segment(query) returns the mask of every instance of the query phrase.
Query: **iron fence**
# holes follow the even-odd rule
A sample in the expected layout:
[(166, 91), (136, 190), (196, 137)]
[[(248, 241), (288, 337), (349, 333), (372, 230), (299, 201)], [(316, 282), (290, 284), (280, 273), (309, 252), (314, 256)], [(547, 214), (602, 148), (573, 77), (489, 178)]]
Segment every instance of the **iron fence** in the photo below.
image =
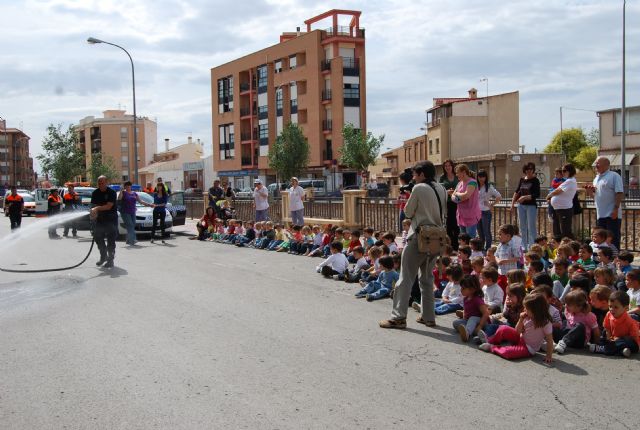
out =
[(202, 198), (198, 199), (185, 198), (184, 203), (186, 207), (186, 216), (191, 219), (199, 219), (203, 216), (204, 212), (204, 201)]
[(308, 200), (303, 202), (304, 206), (304, 216), (307, 217), (330, 219), (343, 219), (343, 199), (337, 200)]
[[(236, 218), (244, 221), (255, 220), (255, 208), (253, 199), (249, 200), (240, 200), (236, 199), (232, 205), (236, 212)], [(282, 208), (281, 199), (269, 199), (269, 219), (273, 222), (278, 223), (282, 222)]]
[(399, 211), (395, 199), (385, 198), (358, 198), (356, 204), (356, 220), (362, 228), (370, 227), (378, 231), (389, 231), (399, 234)]

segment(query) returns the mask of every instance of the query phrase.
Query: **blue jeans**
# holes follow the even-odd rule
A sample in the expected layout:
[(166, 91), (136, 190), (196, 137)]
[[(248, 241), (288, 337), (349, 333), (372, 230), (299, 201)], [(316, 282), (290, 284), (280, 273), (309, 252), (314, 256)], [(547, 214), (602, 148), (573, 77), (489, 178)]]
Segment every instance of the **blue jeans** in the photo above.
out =
[[(267, 249), (270, 250), (274, 250), (279, 246), (281, 245), (283, 241), (279, 240), (273, 240), (269, 242)], [(258, 245), (255, 246), (258, 247)]]
[(492, 214), (490, 210), (486, 211), (482, 211), (482, 215), (480, 220), (477, 225), (478, 233), (479, 237), (483, 243), (485, 251), (490, 248), (492, 244), (491, 225), (492, 218)]
[(458, 326), (465, 326), (468, 336), (472, 336), (477, 328), (481, 318), (476, 316), (471, 316), (468, 320), (462, 319), (455, 319), (453, 323), (453, 327), (456, 331)]
[(520, 234), (522, 238), (522, 244), (525, 250), (525, 252), (528, 251), (530, 246), (534, 243), (537, 236), (537, 206), (533, 205), (526, 205), (520, 204), (517, 209), (518, 211)]
[(356, 294), (356, 296), (361, 296), (368, 295), (374, 300), (380, 299), (389, 296), (390, 292), (390, 289), (386, 287), (377, 280), (369, 283)]
[(267, 209), (263, 210), (256, 210), (255, 220), (256, 222), (261, 221), (268, 221), (269, 219), (269, 214), (268, 216), (269, 210)]
[(295, 211), (291, 211), (291, 216), (293, 226), (294, 225), (303, 226), (304, 224), (304, 209), (302, 209)]
[(134, 244), (136, 240), (135, 223), (136, 219), (135, 214), (121, 213), (121, 215), (127, 231), (127, 236), (126, 243), (132, 245)]
[(444, 302), (440, 300), (436, 300), (435, 303), (435, 314), (438, 315), (442, 315), (455, 312), (457, 310), (462, 310), (463, 308), (462, 306), (458, 304), (448, 303), (444, 303)]
[(477, 225), (474, 225), (470, 226), (460, 226), (460, 232), (468, 234), (471, 238), (475, 238), (477, 233)]

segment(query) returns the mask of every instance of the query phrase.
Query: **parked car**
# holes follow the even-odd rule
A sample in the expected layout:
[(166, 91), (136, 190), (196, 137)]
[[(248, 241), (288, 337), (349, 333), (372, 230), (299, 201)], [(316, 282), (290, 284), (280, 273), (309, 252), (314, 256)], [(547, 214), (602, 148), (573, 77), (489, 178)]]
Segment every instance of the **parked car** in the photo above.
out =
[[(137, 234), (150, 234), (153, 224), (153, 208), (136, 203), (136, 222), (135, 229)], [(168, 205), (165, 209), (166, 213), (165, 220), (165, 235), (169, 235), (172, 231), (173, 223), (173, 218), (171, 214), (170, 206)], [(126, 227), (119, 211), (118, 213), (118, 233), (121, 237), (126, 235)], [(153, 203), (154, 200), (152, 196), (145, 192), (137, 192), (141, 199), (147, 203)]]
[(326, 185), (324, 179), (300, 179), (298, 185), (304, 189), (313, 188), (314, 193), (326, 193)]
[(384, 197), (384, 198), (388, 197), (390, 192), (388, 184), (383, 182), (379, 182), (376, 189), (368, 189), (367, 196), (372, 197)]
[(253, 190), (250, 188), (242, 188), (242, 189), (236, 192), (236, 198), (244, 199), (253, 198)]
[[(24, 202), (23, 209), (23, 215), (30, 216), (35, 214), (35, 200), (32, 194), (27, 190), (19, 189), (17, 194), (22, 197)], [(3, 200), (3, 210), (6, 217), (8, 217), (8, 207), (4, 204), (6, 197), (10, 195), (11, 191), (7, 189), (5, 196)]]
[(280, 197), (280, 191), (286, 190), (289, 186), (289, 184), (287, 183), (272, 183), (267, 186), (268, 191), (270, 196), (275, 197)]

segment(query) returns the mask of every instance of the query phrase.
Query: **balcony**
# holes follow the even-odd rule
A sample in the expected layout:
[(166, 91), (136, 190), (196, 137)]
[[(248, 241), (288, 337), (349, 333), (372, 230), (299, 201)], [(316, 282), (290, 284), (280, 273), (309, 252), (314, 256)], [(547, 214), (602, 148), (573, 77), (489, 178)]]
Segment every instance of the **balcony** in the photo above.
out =
[(322, 101), (330, 101), (332, 98), (332, 93), (330, 89), (326, 89), (322, 91)]
[(250, 84), (248, 83), (240, 83), (240, 92), (245, 92), (250, 90)]
[(429, 128), (436, 127), (440, 125), (440, 118), (437, 118), (432, 121), (427, 123), (427, 128)]
[(321, 63), (321, 71), (323, 72), (332, 70), (331, 69), (331, 61), (330, 59), (328, 60), (323, 60)]
[(245, 117), (249, 117), (252, 116), (251, 109), (247, 107), (248, 108), (241, 108), (240, 110), (240, 114), (241, 118)]
[(332, 120), (330, 119), (326, 120), (323, 120), (322, 123), (322, 130), (325, 132), (330, 132), (332, 129)]
[(251, 157), (244, 157), (244, 155), (241, 159), (241, 163), (242, 167), (251, 166), (253, 166), (253, 162)]
[(360, 29), (352, 28), (348, 26), (337, 26), (335, 27), (330, 27), (324, 30), (327, 38), (332, 37), (336, 37), (338, 36), (343, 37), (364, 38), (364, 33), (365, 35), (364, 29)]
[(257, 129), (256, 131), (255, 129), (253, 133), (249, 132), (242, 132), (241, 135), (241, 141), (246, 142), (255, 141), (257, 138)]
[(360, 60), (352, 58), (347, 57), (343, 58), (343, 75), (348, 76), (359, 76), (359, 61)]

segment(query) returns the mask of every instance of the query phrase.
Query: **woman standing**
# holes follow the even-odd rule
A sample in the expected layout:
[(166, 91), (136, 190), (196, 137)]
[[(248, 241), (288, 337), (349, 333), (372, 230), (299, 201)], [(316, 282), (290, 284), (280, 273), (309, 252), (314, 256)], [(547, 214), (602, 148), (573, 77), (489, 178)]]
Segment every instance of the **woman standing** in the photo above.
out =
[(455, 174), (455, 166), (452, 160), (449, 159), (444, 161), (443, 168), (444, 174), (440, 176), (439, 181), (447, 191), (448, 196), (447, 199), (447, 208), (446, 224), (447, 234), (450, 239), (453, 250), (458, 250), (458, 236), (460, 232), (456, 219), (457, 205), (451, 201), (451, 195), (454, 191), (458, 183), (458, 179)]
[(537, 200), (540, 196), (540, 182), (535, 173), (535, 164), (530, 162), (523, 165), (523, 172), (525, 176), (521, 178), (512, 199), (510, 209), (512, 212), (516, 203), (518, 203), (518, 214), (520, 231), (522, 238), (523, 246), (526, 252), (534, 242), (537, 235)]
[(562, 238), (566, 237), (573, 238), (572, 227), (572, 219), (574, 214), (573, 201), (577, 191), (577, 183), (575, 178), (576, 170), (572, 164), (565, 164), (562, 169), (562, 173), (565, 179), (555, 190), (548, 194), (546, 198), (553, 210), (553, 236)]
[(305, 197), (305, 191), (299, 184), (298, 177), (292, 177), (290, 183), (291, 181), (291, 186), (288, 191), (289, 191), (289, 207), (291, 220), (293, 225), (304, 226), (304, 206), (303, 201)]
[(139, 203), (145, 206), (152, 207), (153, 205), (143, 201), (137, 193), (131, 190), (132, 183), (130, 181), (126, 181), (123, 185), (123, 189), (120, 193), (119, 197), (120, 205), (120, 212), (127, 231), (127, 235), (126, 244), (133, 246), (136, 242), (136, 234), (135, 230), (136, 218), (136, 203)]
[[(481, 212), (481, 219), (478, 225), (478, 231), (479, 237), (484, 244), (484, 249), (485, 251), (491, 247), (492, 241), (491, 227), (492, 215), (491, 211), (494, 205), (500, 202), (502, 195), (496, 190), (494, 186), (489, 184), (487, 172), (484, 170), (479, 170), (477, 174), (477, 178), (479, 194), (479, 201)], [(493, 203), (491, 203), (491, 198), (495, 199)]]
[(466, 233), (472, 238), (476, 236), (478, 223), (481, 218), (481, 213), (479, 199), (478, 185), (475, 179), (471, 175), (469, 168), (464, 164), (460, 164), (455, 168), (455, 172), (459, 181), (454, 191), (451, 195), (451, 199), (457, 204), (456, 220), (460, 227), (460, 231)]
[(168, 195), (163, 183), (158, 183), (154, 191), (154, 198), (153, 223), (151, 233), (151, 243), (154, 243), (157, 221), (159, 220), (161, 232), (161, 241), (164, 245), (165, 228), (166, 206), (168, 199)]

